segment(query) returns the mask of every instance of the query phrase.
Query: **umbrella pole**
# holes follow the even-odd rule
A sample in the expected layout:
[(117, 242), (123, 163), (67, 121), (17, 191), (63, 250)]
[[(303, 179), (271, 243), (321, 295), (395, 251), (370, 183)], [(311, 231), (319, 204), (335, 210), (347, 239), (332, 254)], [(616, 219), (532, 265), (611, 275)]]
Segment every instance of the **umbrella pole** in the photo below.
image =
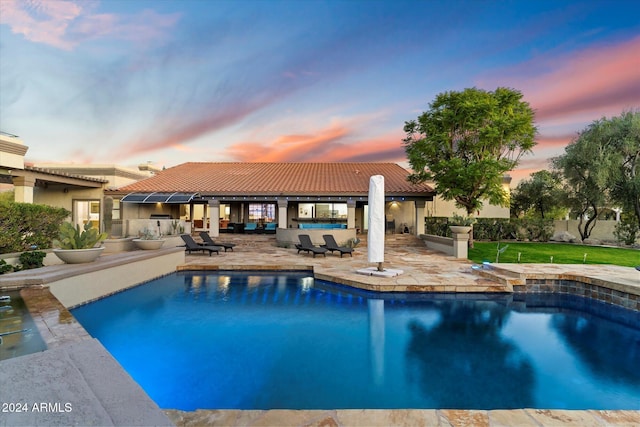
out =
[(380, 271), (384, 271), (383, 266), (383, 262), (378, 262), (378, 265), (377, 270)]

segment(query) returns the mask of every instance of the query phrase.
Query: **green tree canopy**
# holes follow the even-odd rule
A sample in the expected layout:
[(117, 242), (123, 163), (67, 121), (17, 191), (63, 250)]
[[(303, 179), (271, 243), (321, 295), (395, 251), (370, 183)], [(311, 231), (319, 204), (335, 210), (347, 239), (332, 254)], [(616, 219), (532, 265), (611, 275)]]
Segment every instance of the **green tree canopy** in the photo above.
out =
[(560, 173), (556, 171), (541, 170), (531, 174), (530, 179), (521, 181), (511, 195), (511, 212), (512, 216), (517, 217), (521, 215), (540, 218), (545, 218), (560, 219), (565, 216), (567, 211), (566, 207), (566, 194), (563, 189), (562, 182), (562, 177)]
[(609, 205), (609, 183), (612, 169), (616, 163), (611, 146), (606, 136), (607, 128), (603, 119), (592, 123), (588, 128), (581, 132), (575, 140), (565, 148), (565, 153), (552, 161), (553, 167), (562, 173), (565, 183), (564, 187), (568, 198), (568, 204), (572, 211), (577, 214), (579, 220), (578, 229), (582, 240), (589, 238), (591, 232), (595, 226), (600, 209)]
[(611, 171), (611, 196), (614, 202), (627, 212), (632, 213), (640, 225), (640, 111), (627, 111), (618, 117), (614, 117), (608, 121), (607, 138), (612, 147), (614, 165)]
[(524, 153), (530, 152), (535, 143), (534, 113), (519, 91), (507, 88), (498, 88), (493, 92), (469, 87), (461, 92), (452, 91), (439, 94), (429, 106), (429, 110), (420, 115), (417, 119), (405, 122), (404, 130), (406, 134), (404, 141), (409, 162), (414, 172), (408, 177), (411, 182), (434, 181), (436, 192), (445, 200), (454, 200), (457, 206), (464, 209), (470, 216), (482, 207), (482, 200), (486, 199), (494, 205), (509, 206), (509, 197), (502, 184), (504, 174), (515, 168)]
[(598, 216), (602, 208), (616, 205), (635, 216), (640, 224), (640, 112), (629, 111), (611, 119), (603, 118), (593, 122), (566, 148), (563, 155), (553, 160), (553, 166), (563, 174), (571, 208), (577, 214), (580, 221), (578, 227), (583, 240), (588, 238), (597, 221)]

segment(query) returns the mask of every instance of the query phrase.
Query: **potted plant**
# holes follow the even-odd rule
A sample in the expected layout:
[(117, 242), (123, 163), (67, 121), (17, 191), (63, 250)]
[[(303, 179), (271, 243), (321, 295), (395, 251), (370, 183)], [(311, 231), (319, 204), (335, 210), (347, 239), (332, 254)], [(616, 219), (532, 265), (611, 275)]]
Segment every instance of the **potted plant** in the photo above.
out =
[(455, 213), (449, 221), (449, 225), (452, 233), (458, 234), (462, 234), (469, 233), (472, 228), (472, 224), (476, 221), (470, 217), (464, 217), (456, 214)]
[(65, 222), (60, 226), (59, 233), (59, 238), (53, 240), (53, 245), (56, 247), (53, 251), (56, 256), (66, 263), (70, 264), (91, 262), (98, 258), (104, 249), (102, 246), (97, 247), (95, 246), (107, 238), (107, 233), (101, 233), (89, 223), (85, 224), (82, 231), (79, 225), (75, 225), (69, 222)]
[(139, 238), (133, 239), (134, 244), (140, 249), (146, 250), (157, 249), (161, 248), (163, 245), (165, 240), (161, 238), (161, 236), (154, 233), (145, 227), (139, 234)]

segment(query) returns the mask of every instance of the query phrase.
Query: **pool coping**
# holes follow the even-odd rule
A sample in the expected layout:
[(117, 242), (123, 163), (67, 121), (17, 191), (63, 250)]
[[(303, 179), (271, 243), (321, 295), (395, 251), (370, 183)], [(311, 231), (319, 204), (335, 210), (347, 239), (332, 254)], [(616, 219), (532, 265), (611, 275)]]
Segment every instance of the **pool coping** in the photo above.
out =
[[(210, 410), (182, 411), (164, 408), (163, 412), (177, 425), (232, 425), (236, 426), (253, 425), (415, 425), (454, 425), (458, 426), (497, 425), (619, 425), (640, 425), (640, 410), (556, 410), (534, 409), (500, 410), (439, 410), (403, 409), (375, 410), (371, 409), (349, 410)], [(68, 347), (80, 341), (93, 339), (49, 290), (45, 278), (36, 285), (21, 290), (21, 294), (48, 348)], [(258, 270), (264, 271), (283, 270), (314, 271), (314, 266), (285, 264), (277, 266), (236, 265), (208, 266), (185, 264), (179, 266), (175, 271), (194, 270)], [(318, 279), (332, 280), (330, 275), (325, 274)], [(86, 271), (84, 267), (75, 271)], [(336, 281), (341, 284), (350, 284)]]

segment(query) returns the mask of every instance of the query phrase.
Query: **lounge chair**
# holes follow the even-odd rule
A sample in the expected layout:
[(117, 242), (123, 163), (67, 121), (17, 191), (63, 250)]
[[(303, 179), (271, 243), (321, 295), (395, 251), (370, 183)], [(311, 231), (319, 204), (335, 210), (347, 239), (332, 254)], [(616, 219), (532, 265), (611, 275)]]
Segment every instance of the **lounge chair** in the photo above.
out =
[(244, 229), (245, 233), (253, 233), (257, 232), (257, 223), (247, 223), (244, 225)]
[(218, 246), (206, 246), (198, 245), (195, 241), (189, 234), (183, 234), (179, 237), (181, 237), (185, 243), (186, 247), (185, 251), (186, 250), (190, 255), (192, 251), (201, 251), (203, 252), (208, 251), (210, 257), (212, 252), (216, 252), (218, 255), (222, 247)]
[(343, 255), (348, 253), (351, 257), (352, 255), (353, 249), (349, 247), (343, 246), (339, 246), (335, 240), (333, 235), (328, 234), (322, 236), (326, 244), (321, 246), (324, 247), (331, 252), (338, 251), (340, 254), (341, 259)]
[(213, 241), (213, 240), (207, 232), (203, 231), (199, 233), (199, 234), (206, 246), (220, 246), (224, 248), (225, 252), (229, 249), (233, 250), (235, 246), (235, 244), (231, 243), (227, 243), (217, 242)]
[(277, 223), (276, 223), (270, 222), (272, 223), (266, 223), (264, 227), (264, 232), (268, 234), (275, 234), (276, 232), (277, 227)]
[(317, 254), (322, 254), (326, 257), (327, 248), (320, 247), (313, 245), (309, 235), (302, 234), (298, 236), (301, 244), (296, 244), (296, 248), (298, 249), (298, 254), (302, 251), (309, 252), (313, 253), (313, 258)]

